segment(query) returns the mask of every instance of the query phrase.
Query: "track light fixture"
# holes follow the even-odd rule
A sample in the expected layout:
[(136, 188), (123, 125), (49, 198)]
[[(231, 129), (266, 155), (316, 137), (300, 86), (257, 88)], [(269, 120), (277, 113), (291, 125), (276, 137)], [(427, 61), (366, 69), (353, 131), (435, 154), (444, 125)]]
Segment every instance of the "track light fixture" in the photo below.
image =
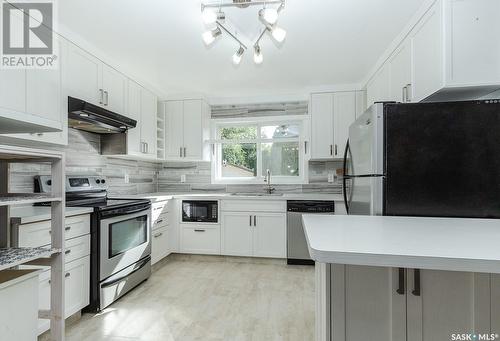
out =
[(222, 34), (222, 32), (218, 26), (217, 27), (211, 30), (207, 31), (203, 33), (202, 37), (204, 41), (207, 46), (212, 44), (215, 40), (216, 38)]
[[(282, 28), (276, 25), (279, 17), (280, 12), (284, 9), (286, 0), (218, 0), (217, 2), (201, 5), (201, 9), (203, 22), (207, 25), (216, 25), (216, 27), (203, 33), (202, 37), (206, 45), (212, 44), (223, 31), (232, 38), (239, 44), (239, 48), (234, 54), (232, 58), (233, 63), (237, 65), (241, 63), (242, 57), (247, 47), (238, 37), (236, 33), (225, 26), (225, 13), (221, 10), (226, 7), (234, 7), (242, 9), (252, 6), (264, 6), (258, 12), (258, 18), (265, 27), (260, 33), (254, 44), (254, 62), (260, 65), (263, 61), (263, 57), (260, 45), (260, 41), (266, 31), (280, 44), (285, 40), (287, 32)], [(278, 5), (275, 7), (268, 7), (268, 6)]]
[(245, 50), (241, 45), (238, 50), (235, 53), (232, 58), (234, 66), (235, 65), (239, 65), (241, 61), (243, 53), (244, 53)]

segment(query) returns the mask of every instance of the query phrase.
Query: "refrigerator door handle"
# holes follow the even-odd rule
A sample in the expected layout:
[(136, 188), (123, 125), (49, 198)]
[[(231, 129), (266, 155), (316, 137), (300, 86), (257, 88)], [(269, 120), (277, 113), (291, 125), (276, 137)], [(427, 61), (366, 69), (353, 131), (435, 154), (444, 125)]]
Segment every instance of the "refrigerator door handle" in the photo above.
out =
[(343, 175), (342, 186), (344, 201), (345, 206), (347, 214), (349, 214), (349, 201), (347, 195), (347, 180), (349, 176), (347, 174), (347, 158), (349, 150), (349, 140), (347, 140), (345, 149), (344, 153), (343, 168)]

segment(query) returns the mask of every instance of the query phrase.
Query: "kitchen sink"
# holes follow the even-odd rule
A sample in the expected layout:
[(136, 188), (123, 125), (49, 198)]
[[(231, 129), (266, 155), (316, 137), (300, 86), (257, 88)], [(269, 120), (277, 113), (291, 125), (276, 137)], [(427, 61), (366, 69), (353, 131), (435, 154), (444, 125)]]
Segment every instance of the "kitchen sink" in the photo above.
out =
[(283, 193), (274, 193), (270, 194), (266, 193), (254, 193), (256, 192), (248, 193), (239, 192), (235, 193), (231, 193), (232, 196), (252, 196), (259, 197), (270, 196), (274, 196), (278, 197), (283, 196)]

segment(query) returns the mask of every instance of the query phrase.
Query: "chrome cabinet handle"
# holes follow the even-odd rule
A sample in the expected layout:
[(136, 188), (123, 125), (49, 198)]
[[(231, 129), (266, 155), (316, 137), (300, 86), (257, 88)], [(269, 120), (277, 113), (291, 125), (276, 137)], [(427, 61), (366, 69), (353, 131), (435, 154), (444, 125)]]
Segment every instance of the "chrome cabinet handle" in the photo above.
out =
[(249, 226), (252, 226), (252, 217), (250, 214), (249, 219)]
[(180, 154), (179, 154), (181, 158), (182, 156), (182, 147), (180, 147)]
[(104, 92), (104, 90), (103, 89), (99, 89), (100, 95), (100, 97), (99, 104), (103, 104)]
[(187, 148), (185, 147), (183, 148), (184, 156), (185, 158), (186, 156), (186, 152)]
[(330, 145), (330, 155), (333, 155), (333, 145)]
[(415, 296), (421, 296), (420, 270), (418, 269), (414, 269), (414, 287), (412, 291), (412, 294)]
[(65, 278), (67, 278), (71, 276), (71, 275), (68, 271), (65, 275)]
[(254, 226), (256, 226), (256, 217), (254, 214)]
[(338, 146), (339, 145), (335, 144), (335, 156), (337, 156), (338, 152)]
[(108, 106), (109, 102), (108, 103), (109, 98), (109, 94), (108, 91), (104, 91), (105, 97), (105, 101), (104, 105), (107, 106)]
[(307, 141), (304, 141), (304, 153), (307, 154)]
[(163, 233), (157, 233), (159, 234), (155, 234), (154, 237), (155, 238), (157, 238), (163, 235)]
[(65, 226), (65, 231), (69, 231), (71, 228), (71, 226), (67, 226), (66, 228)]
[(71, 253), (71, 249), (69, 249), (65, 251), (66, 256), (67, 255)]
[(165, 220), (162, 219), (155, 222), (158, 224), (159, 224), (163, 222)]
[(145, 152), (147, 155), (148, 151), (148, 143), (147, 142), (143, 143), (145, 144)]
[(412, 100), (411, 96), (411, 92), (412, 84), (407, 84), (405, 88), (406, 88), (406, 102), (411, 102)]
[(206, 232), (206, 230), (204, 229), (196, 229), (193, 231), (198, 232)]
[(406, 96), (407, 94), (407, 88), (406, 86), (402, 88), (402, 101), (403, 103), (407, 102)]

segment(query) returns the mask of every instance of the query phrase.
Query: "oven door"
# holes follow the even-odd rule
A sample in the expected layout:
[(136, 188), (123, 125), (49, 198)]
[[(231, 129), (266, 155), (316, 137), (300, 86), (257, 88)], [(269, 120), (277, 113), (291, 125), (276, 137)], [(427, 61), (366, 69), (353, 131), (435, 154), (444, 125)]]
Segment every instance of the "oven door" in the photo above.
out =
[(117, 272), (137, 262), (151, 254), (151, 211), (149, 206), (147, 209), (130, 214), (117, 215), (109, 218), (100, 219), (100, 282)]

